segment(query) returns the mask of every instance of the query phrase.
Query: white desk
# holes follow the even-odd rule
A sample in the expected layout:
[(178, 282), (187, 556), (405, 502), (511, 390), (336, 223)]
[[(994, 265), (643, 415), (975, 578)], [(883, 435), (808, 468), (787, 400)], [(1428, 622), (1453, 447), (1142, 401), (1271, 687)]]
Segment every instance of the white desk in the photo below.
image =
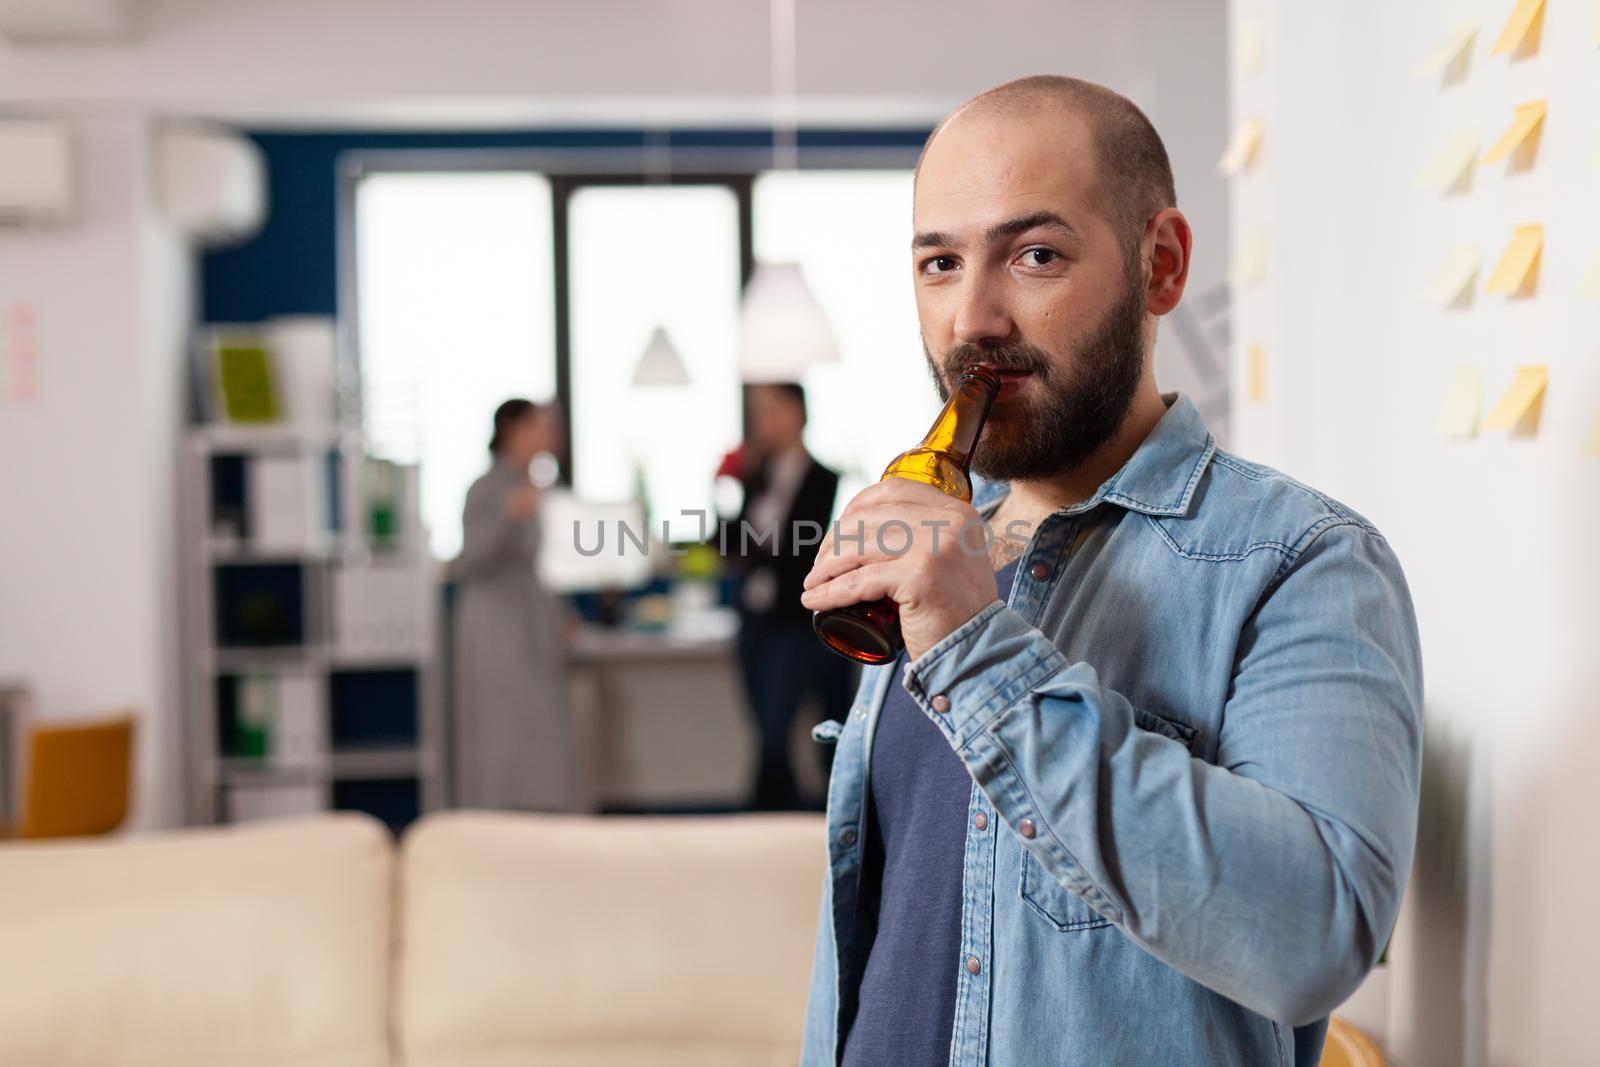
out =
[(584, 627), (568, 652), (569, 678), (591, 808), (667, 808), (683, 806), (738, 806), (744, 802), (754, 770), (757, 739), (748, 711), (731, 637), (679, 638), (664, 632), (645, 632)]

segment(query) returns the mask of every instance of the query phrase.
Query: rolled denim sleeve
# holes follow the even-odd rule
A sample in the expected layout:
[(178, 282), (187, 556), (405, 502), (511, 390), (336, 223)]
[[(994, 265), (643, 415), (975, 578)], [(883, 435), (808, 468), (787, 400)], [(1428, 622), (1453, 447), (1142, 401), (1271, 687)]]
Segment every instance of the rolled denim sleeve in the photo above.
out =
[[(1275, 1020), (1298, 1026), (1322, 1018), (1352, 992), (1380, 955), (1396, 917), (1414, 843), (1420, 772), (1422, 680), (1416, 622), (1401, 570), (1385, 539), (1353, 522), (1316, 529), (1270, 584), (1240, 634), (1213, 763), (1193, 756), (1186, 744), (1136, 726), (1137, 711), (1124, 696), (1102, 684), (1092, 664), (1069, 661), (1042, 632), (996, 601), (907, 667), (905, 687), (944, 732), (999, 815), (1014, 830), (1031, 819), (1034, 836), (1019, 838), (1039, 863), (1155, 957), (1230, 999)], [(950, 701), (945, 711), (934, 710), (935, 695)]]

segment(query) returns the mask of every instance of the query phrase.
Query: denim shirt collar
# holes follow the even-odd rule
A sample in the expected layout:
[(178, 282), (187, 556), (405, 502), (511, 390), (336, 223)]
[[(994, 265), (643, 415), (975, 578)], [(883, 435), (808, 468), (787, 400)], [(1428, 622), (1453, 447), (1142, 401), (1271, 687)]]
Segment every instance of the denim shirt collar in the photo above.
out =
[[(1179, 516), (1187, 514), (1197, 485), (1218, 448), (1193, 403), (1184, 395), (1172, 393), (1162, 395), (1169, 408), (1129, 460), (1087, 499), (1063, 509), (1060, 514), (1070, 515), (1085, 512), (1105, 501), (1152, 516)], [(1009, 482), (982, 481), (974, 494), (974, 506), (985, 516), (1009, 493)]]

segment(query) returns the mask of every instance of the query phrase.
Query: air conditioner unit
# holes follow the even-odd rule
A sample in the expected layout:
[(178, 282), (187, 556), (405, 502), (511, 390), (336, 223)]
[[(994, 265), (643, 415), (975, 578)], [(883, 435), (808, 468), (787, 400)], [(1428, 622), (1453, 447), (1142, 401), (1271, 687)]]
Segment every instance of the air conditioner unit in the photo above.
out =
[(0, 119), (0, 226), (19, 228), (60, 226), (73, 220), (74, 209), (71, 131), (67, 123), (59, 120), (25, 119)]
[(173, 126), (160, 130), (157, 139), (157, 183), (162, 211), (172, 224), (203, 247), (216, 248), (249, 240), (260, 229), (266, 214), (265, 164), (259, 150), (252, 141), (223, 129), (195, 126)]

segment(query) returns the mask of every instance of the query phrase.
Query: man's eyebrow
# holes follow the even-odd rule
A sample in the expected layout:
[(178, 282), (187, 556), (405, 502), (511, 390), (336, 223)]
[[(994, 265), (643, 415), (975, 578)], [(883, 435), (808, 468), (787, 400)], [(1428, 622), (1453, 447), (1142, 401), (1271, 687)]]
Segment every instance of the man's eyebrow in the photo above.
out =
[[(1079, 233), (1069, 222), (1052, 212), (1042, 210), (996, 224), (985, 231), (984, 240), (991, 244), (1036, 228), (1049, 226), (1065, 230), (1075, 238)], [(957, 243), (951, 235), (942, 231), (931, 231), (915, 234), (912, 243), (912, 249), (930, 247), (956, 247)]]

